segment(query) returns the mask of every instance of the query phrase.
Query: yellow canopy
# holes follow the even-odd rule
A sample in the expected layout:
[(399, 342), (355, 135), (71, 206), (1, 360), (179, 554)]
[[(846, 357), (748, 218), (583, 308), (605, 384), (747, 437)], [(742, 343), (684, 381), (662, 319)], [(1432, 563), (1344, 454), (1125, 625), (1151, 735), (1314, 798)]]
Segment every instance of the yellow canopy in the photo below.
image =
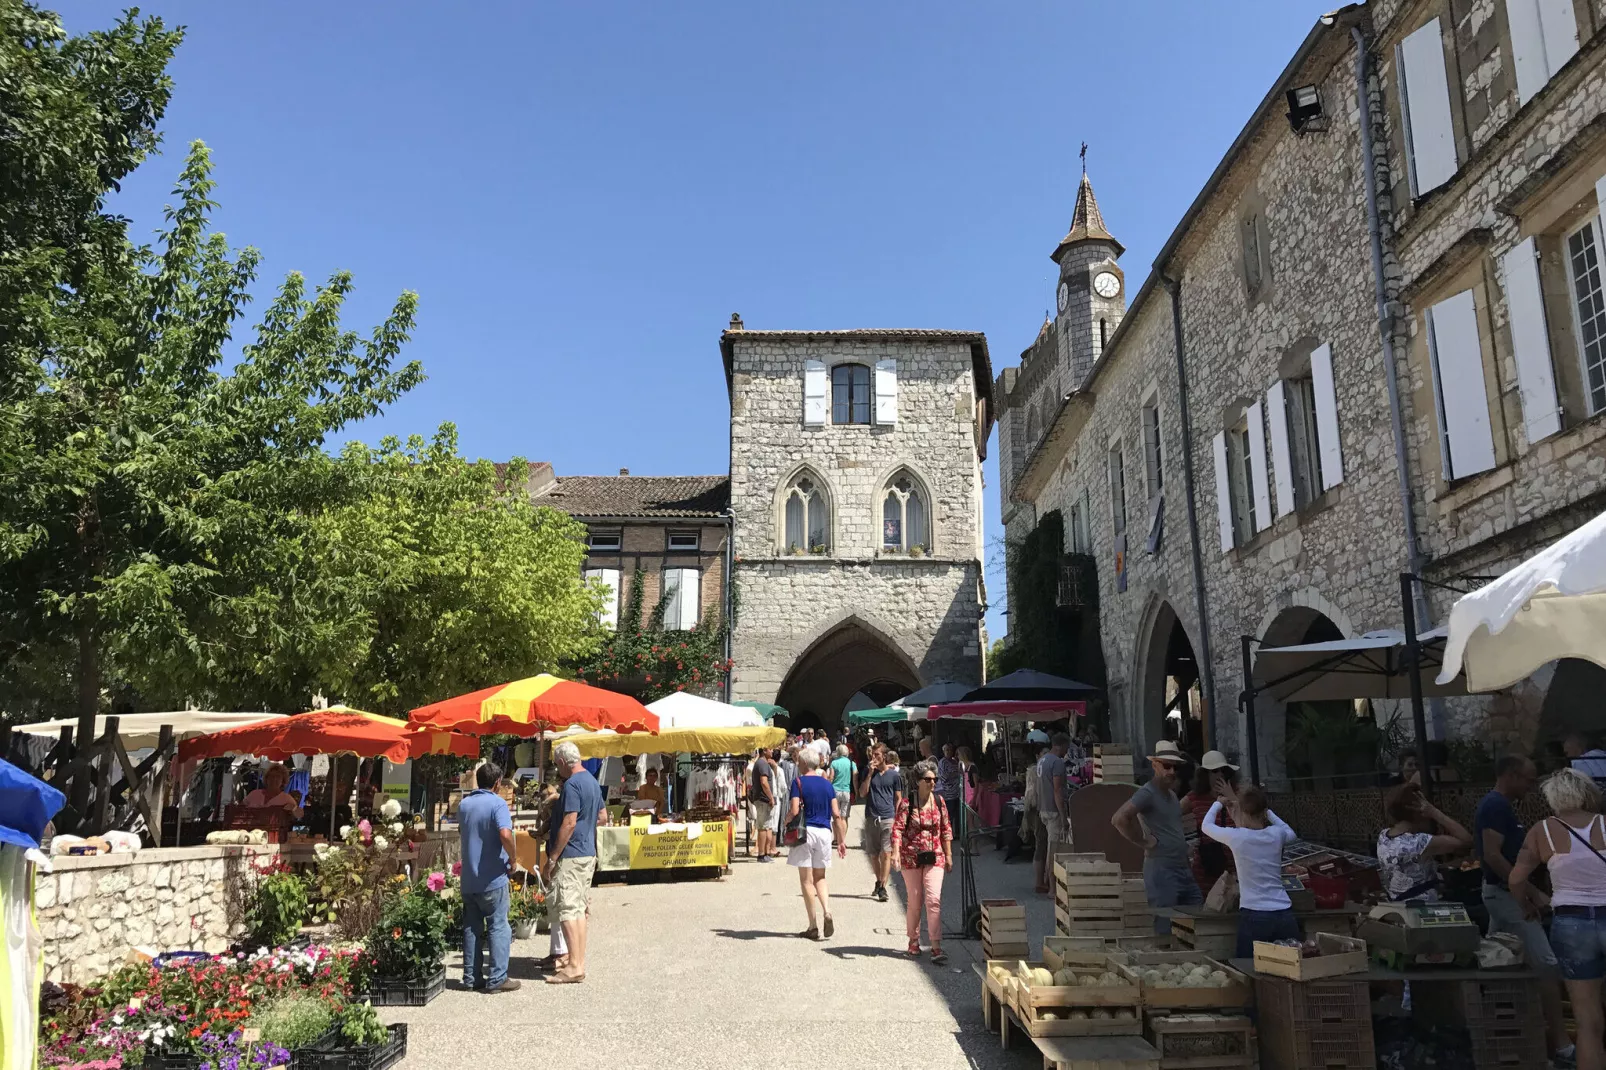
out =
[(628, 756), (659, 753), (736, 754), (751, 752), (756, 748), (778, 746), (785, 741), (785, 729), (768, 726), (740, 726), (667, 729), (658, 734), (640, 733), (619, 734), (609, 731), (570, 734), (560, 737), (559, 741), (575, 743), (584, 758)]

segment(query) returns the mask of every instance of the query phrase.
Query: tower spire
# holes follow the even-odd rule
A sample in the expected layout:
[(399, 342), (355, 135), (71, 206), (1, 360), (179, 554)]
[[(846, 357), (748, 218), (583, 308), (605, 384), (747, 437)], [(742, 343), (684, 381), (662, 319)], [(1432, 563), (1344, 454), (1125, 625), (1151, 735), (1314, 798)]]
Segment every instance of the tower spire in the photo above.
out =
[(1057, 263), (1069, 246), (1086, 241), (1101, 241), (1115, 245), (1117, 257), (1124, 252), (1124, 247), (1106, 229), (1091, 183), (1085, 171), (1085, 156), (1086, 146), (1084, 142), (1083, 147), (1083, 170), (1073, 211), (1073, 218), (1069, 231), (1061, 240), (1052, 256)]

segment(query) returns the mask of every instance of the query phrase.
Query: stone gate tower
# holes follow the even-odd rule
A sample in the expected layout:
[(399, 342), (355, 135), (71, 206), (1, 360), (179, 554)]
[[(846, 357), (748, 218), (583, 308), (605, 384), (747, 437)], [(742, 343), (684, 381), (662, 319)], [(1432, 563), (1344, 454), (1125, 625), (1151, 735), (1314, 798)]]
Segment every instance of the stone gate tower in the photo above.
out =
[(860, 693), (879, 706), (938, 678), (980, 682), (983, 604), (982, 463), (991, 426), (991, 368), (985, 337), (977, 332), (924, 330), (756, 331), (734, 316), (720, 343), (730, 396), (734, 584), (737, 601), (732, 698), (779, 703), (793, 713), (793, 725), (839, 726), (845, 705)]

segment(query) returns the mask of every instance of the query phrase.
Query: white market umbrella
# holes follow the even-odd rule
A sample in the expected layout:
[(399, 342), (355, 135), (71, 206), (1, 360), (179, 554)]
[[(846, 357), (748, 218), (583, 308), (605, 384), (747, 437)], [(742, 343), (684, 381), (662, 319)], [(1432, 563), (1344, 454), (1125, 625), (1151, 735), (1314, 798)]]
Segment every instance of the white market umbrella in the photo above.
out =
[[(283, 716), (277, 713), (261, 712), (245, 713), (196, 711), (192, 710), (161, 713), (138, 713), (118, 715), (118, 734), (125, 748), (130, 751), (156, 747), (161, 727), (171, 725), (175, 741), (257, 723)], [(78, 719), (73, 717), (16, 726), (14, 731), (37, 735), (57, 736), (64, 727), (77, 729)], [(95, 722), (95, 737), (104, 736), (107, 717), (97, 716)]]
[(765, 727), (764, 717), (753, 709), (731, 705), (685, 692), (674, 692), (647, 705), (647, 709), (658, 715), (661, 729)]
[(1584, 659), (1606, 667), (1606, 517), (1604, 513), (1480, 589), (1458, 598), (1451, 610), (1440, 682), (1446, 682), (1464, 670), (1469, 691), (1495, 691), (1519, 681), (1550, 661), (1568, 657)]
[[(1262, 647), (1255, 655), (1253, 678), (1256, 689), (1284, 702), (1362, 699), (1409, 699), (1411, 695), (1405, 634), (1396, 630), (1378, 630), (1355, 638), (1279, 647)], [(1446, 642), (1443, 628), (1419, 635), (1421, 693), (1427, 698), (1466, 694), (1465, 682), (1456, 676), (1440, 685), (1431, 673), (1438, 668)]]

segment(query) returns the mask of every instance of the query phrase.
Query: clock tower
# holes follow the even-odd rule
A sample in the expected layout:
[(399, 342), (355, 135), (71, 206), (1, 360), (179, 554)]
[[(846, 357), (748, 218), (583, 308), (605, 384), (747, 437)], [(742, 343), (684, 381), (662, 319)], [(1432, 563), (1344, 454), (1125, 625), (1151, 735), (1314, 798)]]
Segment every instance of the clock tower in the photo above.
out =
[(1051, 256), (1061, 269), (1056, 296), (1057, 317), (1055, 322), (1060, 365), (1068, 370), (1067, 386), (1074, 390), (1082, 384), (1118, 326), (1125, 311), (1126, 279), (1117, 261), (1125, 248), (1107, 231), (1084, 165), (1070, 228)]

